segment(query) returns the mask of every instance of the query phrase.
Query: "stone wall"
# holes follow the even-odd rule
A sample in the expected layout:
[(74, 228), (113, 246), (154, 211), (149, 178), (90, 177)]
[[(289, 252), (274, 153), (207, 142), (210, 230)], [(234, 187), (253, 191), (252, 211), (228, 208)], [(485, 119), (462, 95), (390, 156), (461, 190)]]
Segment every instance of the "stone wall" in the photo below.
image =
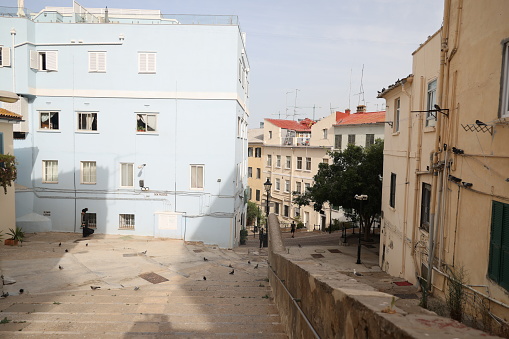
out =
[(368, 285), (362, 284), (348, 276), (340, 273), (332, 265), (323, 264), (311, 259), (299, 257), (288, 253), (283, 244), (278, 221), (276, 215), (269, 215), (269, 278), (275, 301), (281, 316), (282, 321), (290, 338), (431, 338), (468, 338), (491, 337), (484, 333), (467, 327), (455, 321), (431, 314), (409, 314), (394, 306), (395, 314), (382, 313), (382, 310), (388, 307), (393, 299), (392, 295), (380, 292)]

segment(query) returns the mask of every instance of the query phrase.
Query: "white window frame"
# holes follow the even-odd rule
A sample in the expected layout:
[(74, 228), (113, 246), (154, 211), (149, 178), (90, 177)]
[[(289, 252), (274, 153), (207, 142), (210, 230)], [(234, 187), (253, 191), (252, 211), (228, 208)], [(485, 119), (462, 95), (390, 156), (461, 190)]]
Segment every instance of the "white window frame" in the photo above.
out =
[(502, 75), (502, 85), (501, 104), (500, 117), (509, 117), (509, 41), (504, 44)]
[(42, 163), (42, 182), (45, 183), (51, 183), (53, 184), (58, 183), (58, 160), (43, 160)]
[(276, 178), (275, 181), (275, 189), (276, 191), (280, 191), (281, 187), (281, 183), (279, 178)]
[[(149, 133), (147, 134), (153, 133), (157, 133), (158, 131), (157, 127), (158, 123), (157, 122), (157, 118), (158, 114), (154, 112), (136, 112), (136, 132), (139, 133)], [(148, 120), (153, 118), (155, 121), (155, 127), (153, 131), (148, 131)], [(145, 130), (143, 130), (143, 128), (138, 126), (138, 122), (141, 120), (145, 125)]]
[(89, 58), (88, 71), (91, 73), (105, 73), (106, 71), (106, 52), (104, 51), (89, 51), (88, 54)]
[(92, 185), (92, 184), (96, 184), (97, 178), (96, 165), (96, 161), (81, 161), (80, 164), (80, 172), (81, 184)]
[(48, 71), (46, 72), (54, 71), (58, 71), (58, 51), (52, 50), (54, 51), (42, 51), (30, 50), (30, 68), (40, 71)]
[(271, 167), (272, 165), (272, 156), (271, 154), (267, 154), (266, 165), (267, 167)]
[(277, 168), (281, 168), (281, 155), (276, 155), (276, 166)]
[(399, 132), (400, 128), (400, 112), (401, 100), (402, 99), (398, 98), (394, 100), (396, 101), (395, 102), (394, 107), (395, 105), (393, 124), (393, 133), (395, 133)]
[(438, 84), (437, 79), (432, 79), (434, 80), (429, 81), (427, 85), (427, 106), (426, 121), (425, 126), (428, 127), (435, 126), (436, 122), (437, 112), (430, 112), (430, 110), (434, 110), (435, 108), (434, 107), (437, 102), (436, 100), (437, 98), (437, 86)]
[(285, 180), (285, 192), (290, 192), (290, 180)]
[(1, 46), (0, 47), (0, 67), (9, 67), (11, 66), (11, 62), (10, 51), (11, 51), (9, 47)]
[[(78, 111), (77, 114), (78, 125), (77, 128), (78, 131), (84, 131), (93, 132), (97, 131), (98, 112), (90, 112)], [(95, 117), (95, 129), (93, 129), (93, 120)], [(82, 124), (82, 118), (84, 118), (84, 124)]]
[(156, 72), (156, 53), (154, 52), (138, 52), (138, 73), (143, 74), (155, 74)]
[[(39, 126), (39, 130), (53, 130), (57, 131), (59, 130), (60, 122), (60, 111), (39, 111), (39, 120), (38, 118)], [(48, 120), (49, 120), (47, 128), (43, 127), (42, 126), (43, 121), (42, 120), (42, 116), (46, 114), (48, 114)], [(57, 116), (58, 124), (58, 128), (54, 128), (51, 123), (51, 118), (56, 114)]]
[[(120, 187), (127, 188), (133, 188), (134, 186), (134, 163), (130, 163), (124, 162), (125, 163), (120, 163)], [(124, 176), (125, 174), (129, 175), (131, 176), (126, 178)], [(126, 184), (128, 185), (123, 185)]]
[(297, 157), (296, 165), (297, 163), (296, 168), (298, 170), (302, 170), (302, 161), (303, 161), (302, 157)]
[(306, 171), (311, 171), (312, 164), (311, 159), (311, 157), (306, 157)]
[(323, 134), (323, 139), (327, 139), (328, 135), (328, 129), (324, 129), (322, 130)]
[(135, 214), (119, 214), (119, 229), (123, 229), (134, 230), (135, 228)]
[[(190, 167), (190, 188), (194, 190), (203, 190), (204, 188), (204, 179), (205, 175), (204, 170), (205, 165), (201, 164), (191, 164)], [(200, 178), (200, 171), (201, 173), (201, 181)]]
[(285, 167), (287, 169), (291, 169), (291, 156), (286, 156), (286, 160)]
[(296, 182), (296, 187), (295, 191), (299, 193), (302, 193), (302, 183), (299, 181)]

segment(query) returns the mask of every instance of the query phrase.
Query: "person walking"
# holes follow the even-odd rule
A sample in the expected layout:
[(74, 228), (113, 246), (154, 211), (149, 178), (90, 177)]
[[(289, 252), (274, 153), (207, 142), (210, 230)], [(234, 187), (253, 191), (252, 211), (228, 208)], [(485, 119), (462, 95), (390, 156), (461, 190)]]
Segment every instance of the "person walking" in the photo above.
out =
[(293, 222), (292, 220), (291, 229), (292, 238), (294, 238), (295, 233), (296, 229), (296, 225), (294, 220)]
[(260, 244), (260, 248), (264, 247), (263, 246), (264, 234), (264, 232), (263, 228), (260, 228), (259, 237)]

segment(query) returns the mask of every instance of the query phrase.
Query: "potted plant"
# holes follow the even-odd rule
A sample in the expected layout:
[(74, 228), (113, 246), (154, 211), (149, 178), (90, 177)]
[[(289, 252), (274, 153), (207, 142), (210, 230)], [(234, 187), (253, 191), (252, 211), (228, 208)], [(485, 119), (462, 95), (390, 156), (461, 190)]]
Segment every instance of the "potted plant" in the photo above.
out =
[(4, 243), (5, 245), (16, 246), (20, 241), (22, 244), (24, 237), (24, 232), (20, 227), (16, 227), (15, 229), (9, 228), (9, 232), (5, 233), (11, 237), (11, 238), (5, 240)]

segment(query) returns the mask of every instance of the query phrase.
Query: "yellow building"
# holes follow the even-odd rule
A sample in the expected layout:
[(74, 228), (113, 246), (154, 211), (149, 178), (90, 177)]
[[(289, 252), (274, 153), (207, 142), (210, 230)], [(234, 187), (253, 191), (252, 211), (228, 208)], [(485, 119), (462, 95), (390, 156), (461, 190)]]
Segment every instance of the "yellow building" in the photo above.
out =
[(445, 0), (443, 27), (414, 52), (412, 74), (381, 91), (380, 96), (387, 102), (387, 120), (394, 121), (385, 131), (383, 211), (380, 264), (383, 270), (405, 278), (413, 283), (431, 281), (427, 285), (435, 295), (443, 296), (448, 292), (450, 278), (462, 270), (467, 274), (462, 288), (468, 295), (466, 311), (490, 318), (488, 323), (503, 327), (509, 325), (509, 147), (509, 44), (509, 2), (504, 0), (483, 1), (467, 0)]
[(263, 152), (263, 128), (257, 128), (248, 130), (248, 172), (249, 200), (256, 203), (264, 212), (263, 206), (261, 206), (263, 195), (264, 197), (264, 189), (263, 182), (264, 177), (262, 174), (263, 164), (263, 160), (262, 156)]
[[(7, 187), (7, 194), (4, 194), (3, 187), (0, 187), (0, 232), (6, 239), (5, 235), (9, 230), (9, 228), (15, 228), (16, 224), (15, 209), (15, 193), (14, 182), (12, 185)], [(13, 124), (18, 123), (22, 120), (21, 116), (0, 107), (0, 154), (5, 154), (14, 155), (13, 140)]]

